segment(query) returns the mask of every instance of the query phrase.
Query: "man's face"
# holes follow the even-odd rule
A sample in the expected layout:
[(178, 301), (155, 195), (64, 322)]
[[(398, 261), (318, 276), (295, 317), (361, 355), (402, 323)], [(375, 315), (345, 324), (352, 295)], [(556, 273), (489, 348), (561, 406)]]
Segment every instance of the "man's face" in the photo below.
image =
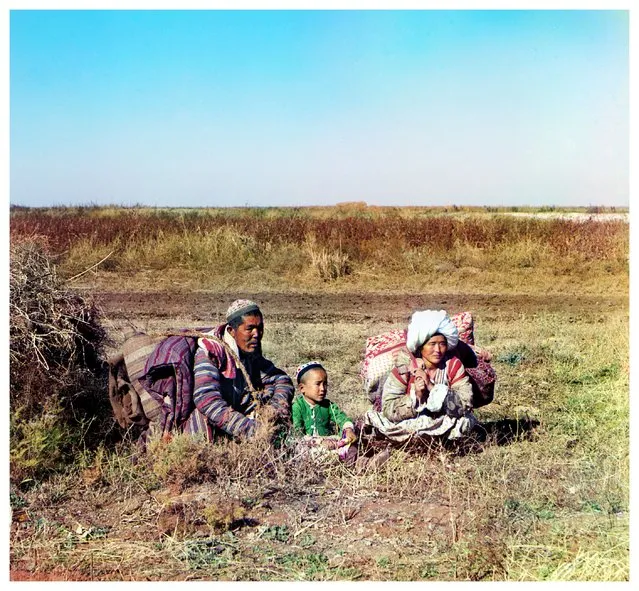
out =
[(247, 353), (253, 353), (259, 346), (263, 337), (264, 327), (262, 316), (259, 314), (249, 314), (242, 317), (242, 322), (237, 329), (229, 328), (229, 332), (236, 342), (240, 351)]

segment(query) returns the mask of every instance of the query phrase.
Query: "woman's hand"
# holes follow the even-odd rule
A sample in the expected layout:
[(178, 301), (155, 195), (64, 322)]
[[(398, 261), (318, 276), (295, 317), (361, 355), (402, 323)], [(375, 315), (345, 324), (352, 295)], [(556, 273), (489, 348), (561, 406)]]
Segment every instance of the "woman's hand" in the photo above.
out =
[(429, 377), (423, 369), (418, 368), (414, 370), (414, 388), (416, 400), (418, 404), (421, 404), (427, 400), (431, 385)]
[(428, 395), (428, 391), (427, 387), (426, 382), (423, 377), (417, 376), (414, 381), (415, 396), (417, 401), (418, 405), (422, 403), (427, 399)]

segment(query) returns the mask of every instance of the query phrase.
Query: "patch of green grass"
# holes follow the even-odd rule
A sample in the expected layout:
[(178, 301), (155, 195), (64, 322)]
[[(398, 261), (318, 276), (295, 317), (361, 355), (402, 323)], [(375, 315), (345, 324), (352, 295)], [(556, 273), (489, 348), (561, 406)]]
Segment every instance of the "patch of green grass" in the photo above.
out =
[(499, 355), (496, 359), (496, 361), (512, 366), (517, 366), (526, 359), (525, 354), (520, 351), (512, 351)]
[(282, 568), (282, 580), (307, 581), (338, 580), (351, 580), (360, 578), (361, 574), (358, 570), (353, 568), (335, 567), (330, 566), (328, 558), (324, 553), (314, 553), (292, 552), (275, 557), (275, 563)]
[(227, 536), (223, 538), (211, 538), (185, 541), (179, 558), (185, 561), (190, 569), (196, 570), (203, 569), (216, 569), (229, 566), (232, 561), (239, 550), (232, 536)]
[(10, 507), (13, 509), (18, 509), (27, 506), (28, 504), (27, 500), (20, 494), (10, 490)]
[(527, 503), (515, 499), (507, 498), (504, 504), (506, 511), (507, 518), (512, 521), (523, 520), (531, 518), (544, 519), (555, 519), (555, 511), (551, 504), (545, 504), (540, 506), (530, 505)]
[(267, 540), (273, 540), (281, 542), (288, 542), (291, 536), (291, 533), (289, 529), (286, 525), (281, 526), (279, 525), (269, 526), (263, 527), (258, 530), (260, 537), (261, 537)]

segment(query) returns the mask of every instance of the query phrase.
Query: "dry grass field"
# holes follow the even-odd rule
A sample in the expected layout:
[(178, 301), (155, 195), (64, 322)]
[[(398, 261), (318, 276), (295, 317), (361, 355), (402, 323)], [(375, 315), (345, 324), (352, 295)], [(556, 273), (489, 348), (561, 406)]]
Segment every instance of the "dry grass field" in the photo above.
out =
[(97, 303), (110, 339), (104, 354), (117, 348), (130, 328), (154, 331), (216, 323), (234, 297), (251, 296), (263, 305), (266, 327), (264, 353), (291, 374), (301, 361), (319, 358), (329, 371), (329, 396), (355, 419), (369, 408), (358, 374), (366, 336), (404, 325), (414, 309), (472, 310), (476, 320), (476, 342), (492, 352), (499, 379), (494, 403), (476, 411), (484, 430), (467, 444), (393, 449), (386, 464), (361, 472), (340, 464), (308, 465), (288, 447), (276, 448), (260, 437), (254, 444), (222, 443), (214, 446), (180, 437), (140, 457), (129, 433), (98, 420), (85, 424), (86, 446), (75, 445), (65, 463), (51, 467), (34, 451), (47, 424), (44, 417), (12, 417), (10, 562), (12, 580), (68, 580), (157, 581), (167, 580), (312, 581), (318, 580), (445, 581), (627, 581), (629, 577), (629, 449), (628, 224), (622, 220), (543, 219), (506, 215), (519, 212), (475, 210), (377, 209), (350, 203), (333, 209), (148, 211), (98, 208), (11, 211), (12, 241), (41, 235), (66, 287)]

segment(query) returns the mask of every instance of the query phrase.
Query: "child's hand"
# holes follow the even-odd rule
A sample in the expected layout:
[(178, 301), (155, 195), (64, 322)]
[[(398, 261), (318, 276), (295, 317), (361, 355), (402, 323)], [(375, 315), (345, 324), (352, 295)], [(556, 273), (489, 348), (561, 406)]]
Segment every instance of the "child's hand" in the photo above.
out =
[(330, 450), (333, 450), (338, 449), (339, 445), (340, 442), (334, 439), (328, 438), (322, 440), (321, 445), (325, 447)]
[(346, 445), (354, 443), (357, 439), (354, 429), (350, 428), (346, 428), (344, 431), (342, 441), (345, 441), (344, 445)]

